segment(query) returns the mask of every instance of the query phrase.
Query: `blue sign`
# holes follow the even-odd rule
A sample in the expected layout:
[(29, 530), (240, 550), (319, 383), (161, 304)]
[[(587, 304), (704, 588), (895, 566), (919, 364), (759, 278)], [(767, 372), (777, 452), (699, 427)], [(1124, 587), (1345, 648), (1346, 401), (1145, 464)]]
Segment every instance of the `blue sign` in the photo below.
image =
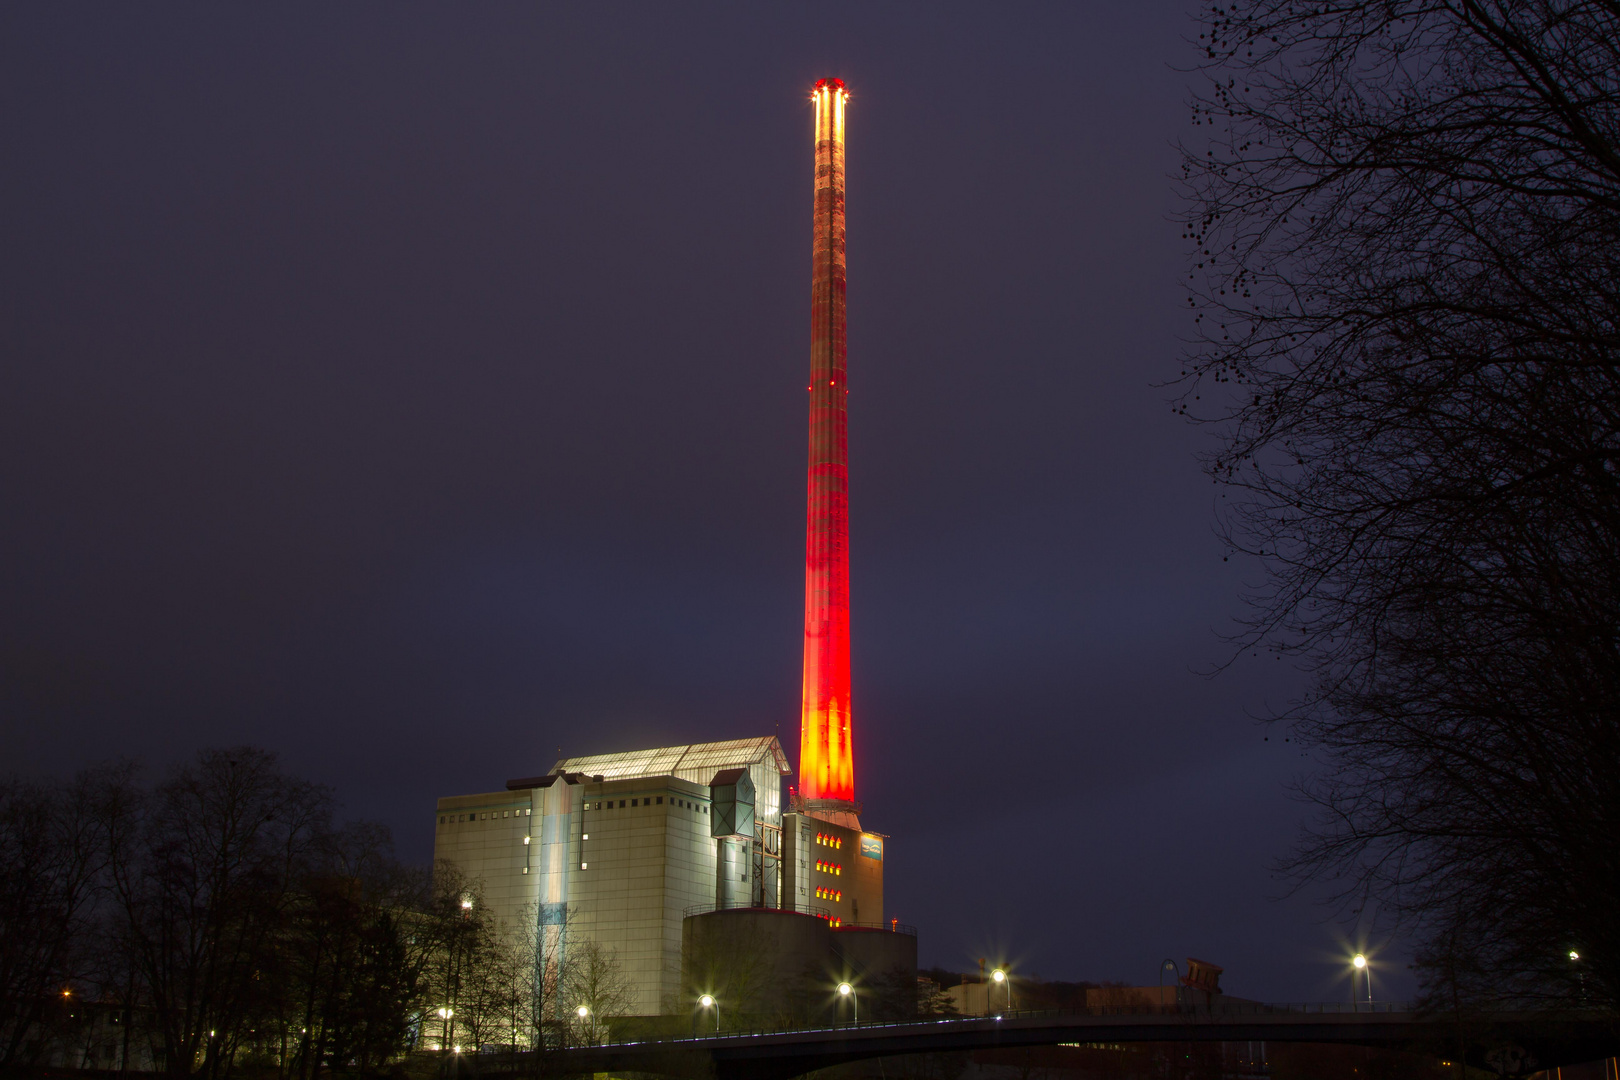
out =
[(865, 857), (879, 860), (883, 859), (883, 843), (881, 837), (862, 834), (860, 841), (860, 854)]

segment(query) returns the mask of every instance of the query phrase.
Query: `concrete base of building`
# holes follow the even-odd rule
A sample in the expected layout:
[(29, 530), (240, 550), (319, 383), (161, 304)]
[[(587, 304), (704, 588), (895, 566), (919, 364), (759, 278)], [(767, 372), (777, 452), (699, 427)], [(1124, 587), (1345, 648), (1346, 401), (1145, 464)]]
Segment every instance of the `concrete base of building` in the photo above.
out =
[[(799, 1023), (912, 1018), (916, 1013), (916, 938), (907, 928), (832, 928), (824, 917), (777, 909), (752, 908), (710, 911), (686, 917), (683, 923), (683, 980), (697, 1026), (719, 1024), (721, 1030), (776, 1028)], [(698, 1004), (705, 994), (713, 998), (716, 1005), (707, 1008)], [(853, 993), (841, 996), (837, 986), (848, 982)]]

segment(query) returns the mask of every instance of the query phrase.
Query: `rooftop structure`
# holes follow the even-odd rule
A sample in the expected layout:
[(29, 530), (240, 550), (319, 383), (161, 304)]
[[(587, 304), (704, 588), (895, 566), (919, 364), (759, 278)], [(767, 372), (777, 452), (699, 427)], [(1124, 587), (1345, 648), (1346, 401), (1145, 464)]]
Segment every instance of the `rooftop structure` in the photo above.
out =
[(707, 785), (718, 770), (755, 766), (768, 756), (782, 776), (791, 771), (779, 742), (774, 737), (766, 736), (616, 753), (567, 758), (558, 761), (551, 772), (575, 772), (607, 780), (614, 780), (657, 776), (673, 776)]

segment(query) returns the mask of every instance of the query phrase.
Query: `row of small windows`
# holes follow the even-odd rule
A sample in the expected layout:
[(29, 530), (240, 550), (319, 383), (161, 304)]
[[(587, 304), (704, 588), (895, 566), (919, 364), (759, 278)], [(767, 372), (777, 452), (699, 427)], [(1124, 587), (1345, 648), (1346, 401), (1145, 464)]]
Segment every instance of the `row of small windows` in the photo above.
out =
[(816, 844), (831, 847), (835, 849), (840, 849), (842, 845), (842, 838), (830, 834), (816, 833)]
[(831, 888), (821, 887), (815, 890), (816, 897), (820, 899), (828, 899), (841, 902), (842, 894), (841, 890), (836, 890)]
[[(666, 800), (661, 796), (638, 799), (634, 798), (617, 800), (616, 804), (617, 808), (625, 808), (628, 800), (628, 807), (662, 805)], [(688, 800), (671, 797), (669, 801), (672, 810), (679, 808), (694, 810), (704, 814), (708, 814), (708, 808)], [(595, 803), (594, 810), (610, 810), (615, 808), (615, 800), (602, 800)], [(593, 809), (588, 802), (585, 809)]]
[(477, 812), (443, 815), (439, 815), (439, 824), (443, 824), (517, 817), (526, 817), (532, 815), (532, 809), (520, 809), (499, 811)]
[[(486, 820), (532, 816), (532, 808), (439, 815), (439, 824), (447, 824)], [(662, 805), (666, 802), (662, 796), (641, 798), (621, 799), (616, 802), (618, 808), (632, 807)], [(691, 810), (706, 815), (709, 809), (690, 800), (671, 797), (669, 801), (672, 809), (678, 808)], [(602, 800), (595, 803), (594, 810), (615, 809), (615, 800)], [(591, 805), (587, 802), (586, 809), (592, 809)]]
[(842, 865), (818, 860), (815, 865), (816, 869), (821, 872), (836, 876), (841, 876)]

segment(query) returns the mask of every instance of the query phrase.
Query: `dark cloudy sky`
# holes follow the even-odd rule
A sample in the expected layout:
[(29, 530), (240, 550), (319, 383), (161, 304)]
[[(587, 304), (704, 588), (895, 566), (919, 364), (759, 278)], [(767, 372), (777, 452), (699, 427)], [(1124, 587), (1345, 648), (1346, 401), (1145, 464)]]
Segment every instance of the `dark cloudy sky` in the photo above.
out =
[[(1196, 956), (1224, 965), (1231, 992), (1273, 999), (1342, 998), (1346, 926), (1270, 877), (1301, 815), (1284, 784), (1306, 761), (1250, 719), (1288, 697), (1299, 677), (1266, 658), (1206, 679), (1254, 567), (1225, 562), (1211, 527), (1218, 494), (1194, 462), (1210, 436), (1171, 417), (1163, 388), (1189, 326), (1173, 182), (1197, 29), (1175, 1), (1137, 4), (95, 6), (13, 3), (0, 15), (4, 356), (0, 372), (0, 768), (57, 775), (121, 753), (160, 769), (210, 744), (259, 743), (338, 791), (349, 813), (386, 821), (407, 858), (428, 859), (435, 796), (493, 789), (572, 754), (777, 732), (797, 757), (812, 162), (808, 89), (823, 75), (850, 83), (849, 326), (857, 782), (868, 826), (890, 834), (889, 913), (921, 928), (922, 960), (955, 968), (1002, 955), (1043, 976), (1155, 982), (1160, 959)], [(1378, 990), (1405, 991), (1394, 942)]]

